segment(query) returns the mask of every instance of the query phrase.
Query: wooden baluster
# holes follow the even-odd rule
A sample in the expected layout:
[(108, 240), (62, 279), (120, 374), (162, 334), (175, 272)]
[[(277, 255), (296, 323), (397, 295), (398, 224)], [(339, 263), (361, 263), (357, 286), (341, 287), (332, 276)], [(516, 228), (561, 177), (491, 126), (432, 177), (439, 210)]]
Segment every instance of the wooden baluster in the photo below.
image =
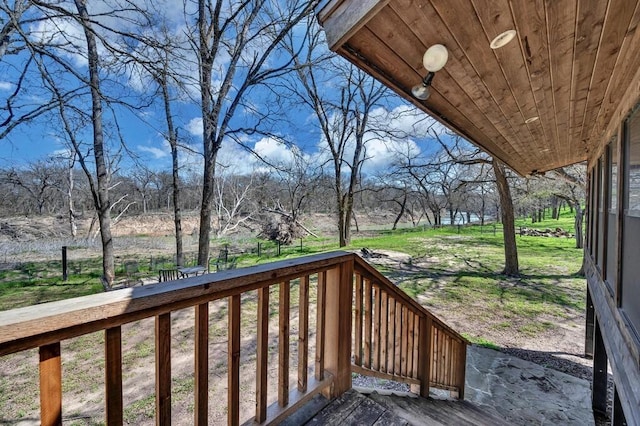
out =
[(420, 317), (419, 322), (419, 353), (418, 374), (420, 381), (420, 395), (425, 398), (429, 396), (429, 392), (431, 373), (432, 345), (431, 331), (432, 327), (432, 321), (430, 317)]
[(200, 426), (206, 426), (208, 423), (208, 385), (209, 325), (209, 303), (203, 303), (195, 307), (195, 343), (194, 347), (195, 393), (194, 397), (195, 401), (194, 414), (195, 425)]
[(389, 312), (389, 302), (388, 295), (384, 290), (381, 295), (381, 315), (380, 332), (381, 330), (380, 345), (381, 352), (380, 354), (381, 362), (380, 371), (387, 373), (388, 371), (387, 353), (389, 334), (388, 320)]
[(400, 366), (400, 370), (399, 374), (403, 376), (407, 376), (407, 364), (408, 330), (409, 326), (408, 321), (408, 310), (406, 306), (402, 305), (401, 307), (402, 311), (401, 322), (402, 331), (401, 338), (401, 343)]
[(405, 366), (404, 375), (409, 377), (413, 377), (413, 349), (414, 343), (413, 339), (414, 315), (411, 310), (407, 309), (407, 326), (406, 324), (407, 332), (407, 339), (406, 358), (406, 362)]
[(459, 340), (459, 349), (457, 363), (457, 382), (456, 384), (459, 390), (458, 393), (458, 398), (462, 400), (465, 395), (465, 386), (466, 364), (467, 346), (465, 342)]
[(438, 383), (443, 383), (446, 381), (445, 370), (445, 365), (444, 361), (446, 356), (445, 353), (446, 348), (445, 345), (446, 343), (444, 334), (439, 327), (435, 329), (437, 332), (437, 349), (438, 353), (437, 360), (437, 379)]
[(440, 349), (439, 331), (437, 327), (432, 327), (433, 352), (433, 356), (432, 360), (433, 364), (432, 371), (432, 381), (437, 382), (435, 383), (440, 383), (439, 377), (440, 355), (441, 347)]
[(451, 378), (451, 385), (456, 387), (457, 383), (457, 341), (451, 336), (449, 336), (450, 344), (450, 355), (451, 360), (449, 364), (450, 372), (449, 374)]
[(365, 331), (364, 342), (364, 365), (367, 369), (371, 367), (371, 346), (372, 324), (372, 284), (370, 280), (365, 280), (364, 303), (365, 303), (364, 310)]
[(398, 375), (402, 375), (401, 368), (402, 344), (403, 328), (402, 320), (403, 316), (403, 307), (400, 301), (396, 300), (396, 307), (395, 318), (396, 322), (395, 331), (394, 358), (394, 374)]
[(106, 424), (119, 426), (123, 424), (123, 407), (122, 384), (122, 356), (121, 333), (121, 326), (116, 327), (105, 329), (105, 406)]
[(40, 399), (41, 419), (41, 425), (46, 426), (62, 425), (62, 397), (60, 343), (56, 342), (39, 348)]
[(380, 325), (381, 319), (381, 301), (380, 286), (374, 286), (374, 303), (373, 340), (373, 352), (372, 369), (380, 372), (380, 361), (381, 339), (381, 329)]
[(414, 342), (413, 347), (413, 373), (412, 377), (419, 378), (419, 366), (420, 358), (419, 354), (420, 342), (420, 319), (419, 315), (415, 314), (414, 317), (414, 325), (413, 332), (414, 330), (413, 338)]
[(387, 345), (387, 373), (394, 374), (395, 372), (395, 345), (396, 333), (395, 329), (396, 321), (396, 303), (393, 297), (389, 296), (388, 308), (389, 310), (388, 330)]
[(267, 412), (267, 402), (268, 390), (267, 383), (268, 361), (268, 342), (269, 320), (269, 286), (258, 288), (257, 325), (256, 387), (256, 422), (261, 423), (266, 420)]
[(280, 284), (279, 299), (279, 375), (278, 398), (279, 403), (282, 407), (288, 405), (289, 391), (289, 332), (290, 310), (290, 282), (286, 281)]
[(317, 285), (317, 319), (316, 323), (317, 329), (316, 335), (315, 370), (315, 376), (316, 380), (324, 380), (324, 364), (325, 340), (326, 318), (326, 272), (323, 271), (318, 274)]
[(354, 292), (355, 290), (355, 307), (354, 311), (355, 319), (354, 350), (354, 363), (359, 366), (362, 366), (363, 338), (362, 332), (363, 326), (363, 278), (360, 274), (356, 274)]
[(171, 425), (171, 323), (170, 312), (155, 316), (155, 333), (156, 355), (155, 359), (156, 369), (156, 425)]
[(448, 367), (449, 382), (450, 386), (455, 387), (457, 384), (457, 358), (458, 346), (456, 341), (450, 337), (449, 339), (451, 343), (450, 348), (449, 356)]
[(229, 297), (228, 318), (228, 425), (233, 426), (239, 425), (239, 380), (240, 358), (240, 329), (241, 295), (237, 294)]
[(309, 347), (308, 337), (309, 315), (309, 276), (305, 276), (300, 279), (299, 304), (299, 327), (298, 350), (298, 390), (301, 392), (307, 392), (308, 376), (308, 351)]
[(448, 385), (448, 379), (447, 375), (448, 363), (447, 355), (448, 347), (448, 340), (446, 334), (439, 327), (438, 332), (440, 349), (439, 364), (439, 382), (442, 384)]

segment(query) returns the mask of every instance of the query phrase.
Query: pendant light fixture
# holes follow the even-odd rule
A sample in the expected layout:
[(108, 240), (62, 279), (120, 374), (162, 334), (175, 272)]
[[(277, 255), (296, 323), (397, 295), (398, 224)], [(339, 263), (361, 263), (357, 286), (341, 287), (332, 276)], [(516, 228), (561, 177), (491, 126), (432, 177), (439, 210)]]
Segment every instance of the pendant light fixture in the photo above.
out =
[(440, 44), (435, 44), (426, 51), (423, 57), (423, 66), (428, 72), (428, 73), (419, 84), (412, 88), (412, 93), (415, 98), (423, 101), (429, 98), (430, 94), (430, 86), (436, 72), (442, 69), (445, 65), (448, 59), (448, 51), (444, 45)]

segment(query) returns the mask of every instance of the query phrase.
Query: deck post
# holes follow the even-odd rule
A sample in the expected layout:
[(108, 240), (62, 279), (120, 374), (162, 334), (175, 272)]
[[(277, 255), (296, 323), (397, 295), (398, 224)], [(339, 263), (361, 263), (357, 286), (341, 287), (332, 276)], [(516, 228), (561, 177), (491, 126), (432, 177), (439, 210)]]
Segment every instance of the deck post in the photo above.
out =
[(457, 380), (458, 392), (457, 399), (463, 400), (465, 396), (465, 387), (466, 367), (467, 347), (466, 343), (462, 342), (456, 342), (459, 347), (458, 355), (456, 358), (457, 365), (456, 368), (456, 374)]
[(333, 376), (333, 388), (325, 392), (325, 396), (331, 398), (337, 397), (350, 389), (352, 385), (351, 376), (352, 311), (351, 306), (352, 302), (354, 261), (350, 260), (342, 263), (336, 268), (326, 271), (326, 284), (325, 343), (324, 356), (325, 370)]
[(586, 322), (585, 345), (585, 357), (592, 359), (594, 350), (594, 335), (595, 315), (595, 311), (594, 306), (589, 289), (587, 287), (586, 304)]
[(431, 339), (432, 321), (430, 317), (420, 317), (419, 322), (419, 347), (418, 354), (419, 356), (418, 373), (420, 381), (420, 396), (427, 398), (429, 396), (429, 392), (431, 372), (431, 365), (432, 361), (431, 357), (432, 345)]
[(614, 384), (613, 401), (613, 408), (611, 424), (614, 426), (620, 426), (627, 425), (626, 419), (623, 411), (618, 392), (617, 388)]
[(595, 320), (595, 335), (593, 351), (593, 372), (592, 395), (592, 406), (594, 413), (606, 416), (607, 410), (607, 383), (608, 379), (607, 364), (607, 356), (604, 343), (597, 317)]

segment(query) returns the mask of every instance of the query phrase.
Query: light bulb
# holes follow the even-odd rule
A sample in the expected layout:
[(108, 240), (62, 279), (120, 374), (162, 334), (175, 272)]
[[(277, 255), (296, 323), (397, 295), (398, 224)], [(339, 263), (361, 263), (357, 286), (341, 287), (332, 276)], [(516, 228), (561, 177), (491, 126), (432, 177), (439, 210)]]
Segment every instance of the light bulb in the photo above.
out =
[(429, 98), (430, 94), (430, 90), (429, 86), (428, 86), (421, 82), (421, 83), (417, 85), (412, 88), (412, 93), (415, 98), (423, 101)]

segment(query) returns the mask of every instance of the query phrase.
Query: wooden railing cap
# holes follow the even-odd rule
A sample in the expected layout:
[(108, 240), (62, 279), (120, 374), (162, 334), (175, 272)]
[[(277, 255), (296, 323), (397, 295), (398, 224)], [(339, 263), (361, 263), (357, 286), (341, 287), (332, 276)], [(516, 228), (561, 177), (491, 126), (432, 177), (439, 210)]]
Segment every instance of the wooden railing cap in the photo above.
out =
[(0, 312), (0, 356), (68, 338), (120, 325), (129, 322), (192, 306), (231, 295), (253, 290), (263, 286), (333, 268), (343, 262), (352, 260), (353, 254), (341, 250), (274, 262), (251, 267), (225, 271), (172, 281), (52, 302)]

